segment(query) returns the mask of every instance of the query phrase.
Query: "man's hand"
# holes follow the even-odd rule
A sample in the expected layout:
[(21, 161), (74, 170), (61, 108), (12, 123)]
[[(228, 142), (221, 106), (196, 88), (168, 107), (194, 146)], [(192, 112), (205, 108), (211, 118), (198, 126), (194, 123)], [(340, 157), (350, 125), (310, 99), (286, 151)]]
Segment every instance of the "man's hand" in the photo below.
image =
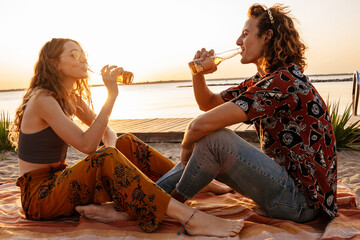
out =
[(183, 146), (182, 147), (181, 151), (180, 156), (181, 163), (183, 168), (185, 168), (192, 154), (194, 147), (195, 143), (193, 146), (187, 148)]

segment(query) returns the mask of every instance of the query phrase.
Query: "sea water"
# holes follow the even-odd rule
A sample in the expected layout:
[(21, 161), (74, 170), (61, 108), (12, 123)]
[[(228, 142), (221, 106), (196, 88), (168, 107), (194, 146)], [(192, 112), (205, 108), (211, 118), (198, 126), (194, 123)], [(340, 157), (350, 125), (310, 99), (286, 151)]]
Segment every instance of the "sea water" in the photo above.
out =
[[(191, 82), (168, 82), (166, 83), (136, 84), (134, 85), (119, 85), (119, 94), (115, 104), (111, 115), (111, 119), (135, 119), (158, 118), (194, 118), (203, 112), (198, 109), (194, 96)], [(315, 82), (313, 83), (316, 88), (325, 101), (329, 98), (330, 102), (334, 102), (340, 101), (340, 112), (343, 112), (346, 106), (350, 105), (352, 101), (352, 81), (338, 82), (325, 82)], [(21, 102), (23, 91), (9, 91), (5, 92), (0, 92), (0, 112), (4, 111), (8, 113), (11, 118), (14, 116), (16, 109)], [(94, 110), (98, 114), (107, 98), (107, 89), (103, 86), (91, 87)], [(216, 92), (220, 92), (228, 87), (235, 86), (240, 83), (244, 79), (236, 79), (234, 80), (229, 80), (209, 81), (208, 84), (211, 91)]]

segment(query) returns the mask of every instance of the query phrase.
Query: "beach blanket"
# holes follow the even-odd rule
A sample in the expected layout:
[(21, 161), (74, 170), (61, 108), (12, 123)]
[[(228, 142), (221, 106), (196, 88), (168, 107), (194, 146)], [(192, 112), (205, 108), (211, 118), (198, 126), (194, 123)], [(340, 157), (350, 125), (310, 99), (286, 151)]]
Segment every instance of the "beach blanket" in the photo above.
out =
[[(251, 200), (237, 193), (230, 193), (222, 195), (215, 195), (211, 193), (205, 193), (197, 194), (194, 199), (187, 201), (187, 204), (210, 214), (229, 219), (245, 219), (245, 225), (239, 236), (220, 239), (304, 239), (308, 240), (317, 239), (360, 239), (360, 210), (357, 208), (355, 194), (343, 184), (339, 182), (337, 199), (339, 207), (338, 217), (330, 221), (323, 215), (313, 221), (305, 224), (300, 224), (289, 221), (274, 219), (263, 216), (260, 208)], [(145, 233), (140, 229), (135, 221), (119, 221), (107, 223), (102, 223), (83, 218), (78, 219), (72, 218), (64, 218), (52, 221), (33, 221), (25, 219), (21, 206), (19, 189), (13, 182), (0, 185), (0, 239), (48, 239), (52, 238), (63, 239), (84, 239), (88, 240), (97, 239), (169, 239), (217, 239), (212, 237), (193, 237), (181, 234), (177, 236), (181, 224), (170, 218), (165, 218), (160, 227), (154, 233)]]

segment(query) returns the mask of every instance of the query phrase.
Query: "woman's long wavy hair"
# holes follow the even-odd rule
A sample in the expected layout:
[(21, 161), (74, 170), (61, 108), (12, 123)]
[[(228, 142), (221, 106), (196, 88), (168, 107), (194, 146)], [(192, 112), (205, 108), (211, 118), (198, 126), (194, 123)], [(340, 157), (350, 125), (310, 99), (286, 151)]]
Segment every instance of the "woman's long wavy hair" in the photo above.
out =
[(295, 27), (294, 22), (295, 18), (292, 17), (287, 7), (280, 4), (276, 4), (269, 9), (273, 17), (274, 23), (271, 23), (270, 18), (266, 7), (259, 4), (254, 4), (248, 9), (248, 18), (254, 18), (259, 20), (258, 25), (259, 32), (258, 35), (261, 36), (270, 29), (273, 30), (273, 36), (269, 42), (267, 47), (265, 47), (261, 64), (261, 67), (267, 71), (265, 72), (272, 72), (283, 66), (293, 63), (299, 66), (301, 71), (305, 71), (306, 65), (304, 54), (306, 49), (305, 45), (302, 41), (298, 32)]
[(16, 111), (15, 116), (10, 128), (9, 135), (9, 139), (13, 145), (17, 148), (19, 132), (25, 109), (30, 99), (37, 96), (41, 93), (50, 95), (55, 98), (67, 116), (71, 118), (76, 111), (76, 103), (78, 98), (82, 99), (89, 104), (91, 103), (91, 95), (88, 83), (89, 79), (88, 78), (82, 79), (78, 79), (75, 83), (73, 89), (70, 94), (66, 89), (64, 83), (65, 76), (62, 72), (58, 70), (57, 66), (60, 60), (60, 56), (63, 52), (65, 43), (69, 41), (75, 42), (77, 44), (81, 47), (79, 43), (71, 39), (59, 38), (54, 38), (45, 44), (40, 51), (38, 60), (34, 67), (34, 73), (29, 86), (25, 92), (22, 102)]

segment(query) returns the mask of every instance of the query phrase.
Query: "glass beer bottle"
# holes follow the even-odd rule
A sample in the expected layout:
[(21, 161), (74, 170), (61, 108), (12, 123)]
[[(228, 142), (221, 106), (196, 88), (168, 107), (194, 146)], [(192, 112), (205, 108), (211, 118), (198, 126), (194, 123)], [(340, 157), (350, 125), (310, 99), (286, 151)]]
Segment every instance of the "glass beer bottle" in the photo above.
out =
[(134, 74), (131, 72), (127, 71), (123, 71), (117, 78), (118, 79), (116, 79), (118, 83), (121, 83), (127, 85), (131, 84), (133, 82)]
[(195, 59), (188, 64), (190, 68), (193, 75), (203, 72), (207, 70), (210, 70), (214, 64), (218, 65), (223, 61), (231, 58), (239, 54), (240, 54), (240, 48), (235, 48), (237, 49), (233, 49), (220, 53), (216, 54), (213, 56), (202, 61), (199, 59)]
[[(119, 83), (123, 84), (128, 85), (132, 83), (134, 78), (134, 74), (131, 72), (127, 71), (123, 71), (117, 78), (116, 81)], [(92, 68), (88, 67), (88, 70), (93, 73), (100, 75), (101, 75), (101, 74), (97, 72), (92, 70)]]

